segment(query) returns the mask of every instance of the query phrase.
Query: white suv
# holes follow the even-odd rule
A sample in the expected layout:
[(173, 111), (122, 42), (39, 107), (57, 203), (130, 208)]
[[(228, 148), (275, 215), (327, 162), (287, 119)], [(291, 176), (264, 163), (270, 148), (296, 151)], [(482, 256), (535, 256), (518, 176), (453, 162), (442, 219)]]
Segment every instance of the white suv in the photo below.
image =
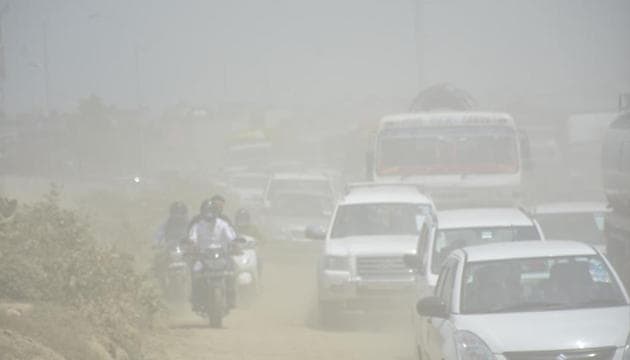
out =
[(630, 358), (630, 300), (617, 275), (603, 255), (591, 246), (583, 243), (563, 241), (500, 243), (463, 248), (452, 253), (442, 267), (435, 295), (421, 300), (417, 303), (416, 340), (420, 360), (442, 360), (489, 359), (502, 360), (548, 359), (596, 359), (621, 360)]
[(446, 258), (453, 250), (467, 246), (478, 245), (499, 242), (508, 242), (532, 240), (544, 240), (544, 235), (537, 222), (521, 209), (508, 207), (509, 208), (475, 208), (438, 211), (436, 222), (429, 219), (423, 227), (414, 252), (405, 256), (405, 261), (409, 267), (416, 271), (418, 296), (425, 296), (431, 293), (437, 282), (437, 278), (442, 264)]
[(401, 293), (410, 292), (414, 283), (414, 273), (404, 265), (403, 255), (415, 249), (420, 227), (425, 219), (434, 215), (434, 206), (431, 200), (419, 192), (415, 187), (407, 186), (366, 185), (354, 188), (338, 203), (333, 215), (333, 219), (325, 237), (325, 248), (319, 264), (318, 290), (320, 316), (323, 323), (329, 322), (339, 311), (349, 308), (359, 309), (369, 305), (379, 304), (386, 299), (390, 300)]

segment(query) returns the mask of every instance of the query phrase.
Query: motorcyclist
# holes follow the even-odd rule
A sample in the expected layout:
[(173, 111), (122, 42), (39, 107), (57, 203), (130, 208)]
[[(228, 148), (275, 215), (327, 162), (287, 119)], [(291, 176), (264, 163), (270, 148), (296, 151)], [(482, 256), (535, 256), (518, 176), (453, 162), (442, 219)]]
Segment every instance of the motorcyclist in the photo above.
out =
[[(189, 242), (194, 249), (201, 250), (208, 248), (212, 244), (219, 244), (225, 247), (226, 251), (230, 252), (230, 247), (235, 246), (236, 234), (231, 225), (219, 217), (220, 211), (219, 205), (211, 200), (204, 200), (200, 207), (200, 211), (191, 224), (188, 237)], [(197, 269), (193, 263), (192, 275), (193, 273), (192, 290), (192, 296), (193, 310), (196, 310), (202, 302), (200, 298), (200, 282), (204, 281), (194, 273), (202, 269)], [(232, 276), (227, 283), (227, 299), (229, 307), (234, 307), (236, 300), (235, 280)], [(229, 256), (229, 265), (233, 270), (234, 266), (231, 256)]]
[[(211, 202), (213, 206), (216, 211), (216, 216), (225, 222), (231, 227), (233, 227), (231, 220), (223, 213), (226, 201), (226, 200), (223, 196), (216, 194), (211, 197), (210, 200), (205, 200)], [(201, 213), (191, 219), (189, 230), (190, 232), (190, 227), (201, 219)]]
[(262, 235), (258, 227), (252, 222), (250, 213), (247, 209), (241, 208), (236, 212), (235, 216), (235, 220), (234, 227), (237, 233), (255, 238), (258, 242), (262, 240)]
[(187, 228), (189, 220), (188, 217), (188, 208), (182, 201), (176, 201), (171, 204), (169, 208), (169, 215), (165, 222), (160, 227), (155, 237), (155, 245), (170, 249), (176, 246), (179, 242), (187, 237)]
[(228, 216), (224, 214), (224, 208), (226, 203), (226, 199), (222, 196), (217, 194), (218, 195), (214, 195), (211, 199), (212, 203), (216, 206), (218, 212), (217, 216), (227, 223), (231, 226), (233, 226), (232, 222)]
[(187, 238), (188, 216), (188, 208), (182, 201), (177, 201), (170, 204), (168, 217), (159, 228), (154, 239), (154, 243), (155, 255), (153, 265), (153, 270), (163, 289), (166, 290), (167, 284), (168, 269), (172, 260), (171, 253), (179, 244), (183, 239)]
[[(250, 213), (247, 209), (241, 208), (236, 212), (235, 217), (235, 223), (234, 227), (238, 234), (251, 237), (255, 239), (258, 243), (263, 244), (265, 240), (262, 233), (256, 225), (252, 222)], [(260, 258), (257, 253), (258, 276), (262, 276), (262, 266), (263, 262), (261, 256)]]

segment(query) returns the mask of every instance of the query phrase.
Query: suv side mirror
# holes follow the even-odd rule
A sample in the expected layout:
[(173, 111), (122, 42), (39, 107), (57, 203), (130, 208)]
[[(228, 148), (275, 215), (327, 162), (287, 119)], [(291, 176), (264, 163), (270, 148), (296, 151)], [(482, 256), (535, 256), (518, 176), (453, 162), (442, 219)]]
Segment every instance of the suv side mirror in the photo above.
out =
[(432, 296), (421, 299), (417, 304), (416, 308), (417, 312), (420, 316), (440, 318), (444, 319), (448, 318), (447, 308), (445, 304), (440, 297)]
[(305, 232), (305, 236), (307, 239), (316, 240), (325, 240), (326, 236), (326, 231), (323, 227), (315, 225), (310, 225), (306, 227)]

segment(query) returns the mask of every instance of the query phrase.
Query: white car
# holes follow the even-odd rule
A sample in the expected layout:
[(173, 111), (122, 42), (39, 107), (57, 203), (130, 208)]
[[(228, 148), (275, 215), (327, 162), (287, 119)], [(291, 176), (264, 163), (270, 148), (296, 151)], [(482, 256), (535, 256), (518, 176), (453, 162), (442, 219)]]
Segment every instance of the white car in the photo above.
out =
[(533, 215), (536, 219), (547, 236), (557, 240), (572, 240), (586, 242), (594, 246), (599, 250), (604, 252), (606, 247), (604, 231), (606, 215), (611, 212), (611, 209), (605, 201), (594, 201), (590, 202), (584, 201), (571, 201), (569, 202), (563, 202), (545, 203), (537, 205), (533, 211)]
[(262, 207), (263, 203), (263, 197), (269, 176), (263, 173), (249, 172), (237, 172), (239, 173), (230, 174), (227, 181), (228, 190), (239, 197), (241, 207), (253, 208)]
[(566, 241), (499, 243), (459, 249), (450, 255), (442, 268), (434, 296), (421, 299), (418, 303), (415, 321), (416, 342), (420, 360), (463, 360), (467, 359), (528, 360), (600, 359), (619, 360), (630, 358), (630, 309), (629, 298), (618, 277), (606, 259), (593, 247), (583, 243)]
[[(324, 251), (319, 266), (318, 292), (320, 317), (324, 325), (334, 318), (338, 312), (347, 309), (360, 309), (375, 303), (379, 304), (383, 299), (394, 298), (404, 292), (409, 292), (413, 289), (414, 275), (404, 264), (403, 255), (411, 251), (415, 248), (420, 226), (426, 217), (434, 214), (434, 206), (431, 200), (419, 192), (414, 186), (381, 186), (353, 187), (346, 197), (338, 203), (333, 215), (333, 219), (327, 233), (318, 234), (325, 239)], [(307, 229), (307, 235), (315, 237), (312, 230)]]
[(270, 206), (273, 201), (276, 194), (287, 192), (305, 192), (321, 194), (335, 198), (336, 193), (333, 181), (329, 176), (319, 173), (305, 173), (277, 173), (270, 176), (264, 194), (265, 205)]
[(464, 209), (437, 211), (437, 221), (428, 220), (423, 226), (414, 253), (405, 256), (405, 261), (409, 267), (416, 271), (417, 290), (421, 297), (430, 294), (435, 287), (441, 266), (450, 253), (456, 249), (468, 246), (500, 242), (508, 242), (532, 240), (544, 240), (545, 236), (536, 221), (520, 208), (470, 208)]

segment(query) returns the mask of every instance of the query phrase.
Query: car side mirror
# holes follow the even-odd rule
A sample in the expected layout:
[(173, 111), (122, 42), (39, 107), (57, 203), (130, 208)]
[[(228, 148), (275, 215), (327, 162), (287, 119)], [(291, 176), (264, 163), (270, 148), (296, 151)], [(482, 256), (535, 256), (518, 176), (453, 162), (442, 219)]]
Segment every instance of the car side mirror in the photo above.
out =
[(413, 270), (416, 272), (418, 271), (421, 265), (420, 257), (416, 254), (404, 254), (403, 256), (403, 260), (406, 265), (408, 268)]
[(448, 318), (448, 314), (446, 305), (440, 297), (432, 296), (421, 299), (417, 304), (416, 308), (417, 312), (420, 316), (427, 317), (432, 317), (445, 319)]
[(305, 238), (313, 240), (325, 240), (326, 236), (326, 231), (323, 227), (315, 225), (311, 225), (306, 227), (305, 232)]

